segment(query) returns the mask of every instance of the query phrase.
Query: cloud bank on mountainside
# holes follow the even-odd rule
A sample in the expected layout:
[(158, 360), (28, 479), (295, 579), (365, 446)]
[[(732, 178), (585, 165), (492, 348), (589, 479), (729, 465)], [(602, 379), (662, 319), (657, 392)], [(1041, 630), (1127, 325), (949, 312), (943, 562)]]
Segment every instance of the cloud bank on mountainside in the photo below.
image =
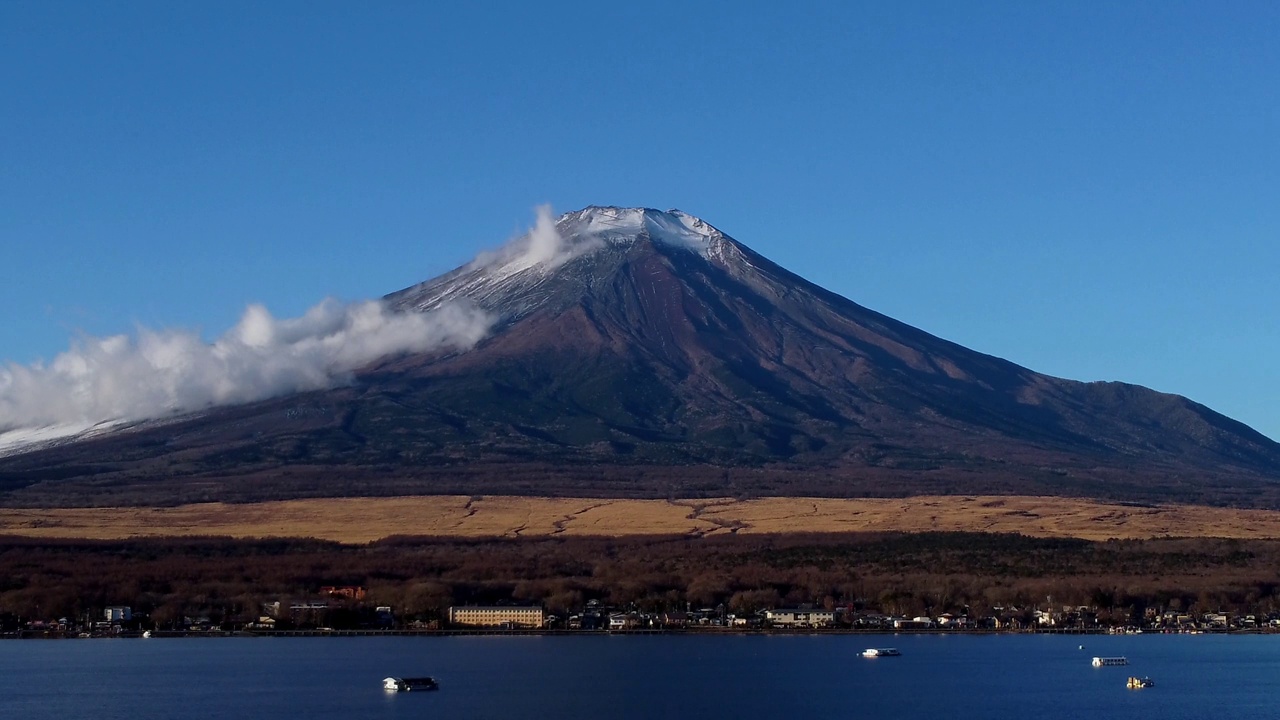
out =
[[(14, 448), (127, 423), (164, 418), (218, 406), (247, 403), (292, 393), (323, 389), (351, 382), (353, 371), (383, 357), (443, 349), (468, 350), (488, 334), (496, 319), (464, 298), (421, 312), (397, 312), (379, 300), (345, 304), (329, 298), (296, 318), (275, 318), (263, 305), (248, 305), (238, 323), (211, 343), (189, 330), (139, 328), (135, 334), (80, 338), (49, 363), (0, 366), (0, 449)], [(536, 222), (529, 232), (494, 252), (483, 253), (470, 264), (509, 274), (538, 266), (550, 270), (597, 246), (599, 241), (569, 243), (561, 236), (549, 206), (538, 207)]]
[[(425, 312), (396, 312), (379, 300), (344, 304), (331, 299), (321, 302), (297, 318), (275, 318), (263, 305), (249, 305), (235, 326), (210, 343), (188, 330), (140, 328), (134, 335), (80, 338), (50, 363), (0, 366), (0, 450), (19, 447), (125, 423), (163, 418), (213, 407), (247, 403), (291, 393), (323, 389), (350, 382), (356, 369), (386, 356), (444, 349), (468, 350), (488, 334), (496, 318), (465, 300), (448, 302)], [(539, 206), (532, 230), (496, 251), (479, 255), (470, 266), (498, 266), (508, 274), (538, 266), (553, 269), (595, 246), (590, 243), (568, 244), (558, 231), (549, 206)]]
[(0, 367), (0, 430), (49, 426), (84, 429), (103, 422), (147, 420), (216, 406), (251, 402), (288, 393), (322, 389), (349, 382), (354, 370), (384, 356), (447, 348), (468, 349), (488, 333), (493, 318), (477, 308), (454, 302), (427, 313), (397, 313), (375, 300), (346, 304), (327, 299), (296, 318), (275, 319), (263, 305), (250, 305), (236, 325), (210, 344), (191, 331), (139, 329), (135, 335), (80, 339), (51, 362)]

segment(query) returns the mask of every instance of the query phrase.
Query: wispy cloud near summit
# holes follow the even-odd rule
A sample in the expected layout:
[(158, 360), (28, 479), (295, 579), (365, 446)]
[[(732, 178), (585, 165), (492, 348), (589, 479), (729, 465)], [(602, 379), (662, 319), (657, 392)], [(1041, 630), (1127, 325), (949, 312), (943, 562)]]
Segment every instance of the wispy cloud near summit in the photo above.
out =
[(501, 275), (509, 275), (536, 267), (546, 270), (553, 270), (578, 257), (600, 247), (601, 243), (598, 238), (569, 238), (564, 236), (557, 226), (557, 220), (550, 205), (537, 206), (535, 224), (527, 233), (512, 240), (497, 250), (480, 253), (468, 266), (473, 269), (490, 268)]

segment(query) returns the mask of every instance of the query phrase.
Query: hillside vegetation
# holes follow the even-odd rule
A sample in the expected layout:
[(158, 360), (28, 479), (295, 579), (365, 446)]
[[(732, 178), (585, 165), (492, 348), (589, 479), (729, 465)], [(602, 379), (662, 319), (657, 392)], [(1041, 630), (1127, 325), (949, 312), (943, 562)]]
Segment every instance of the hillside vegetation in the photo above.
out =
[(317, 499), (245, 504), (206, 503), (167, 508), (0, 509), (0, 535), (105, 540), (144, 537), (221, 536), (236, 538), (313, 538), (346, 543), (365, 543), (393, 536), (429, 536), (479, 539), (504, 537), (706, 535), (733, 534), (840, 533), (881, 531), (1017, 533), (1028, 536), (1100, 540), (1169, 537), (1280, 538), (1280, 512), (1176, 505), (1140, 505), (1045, 497), (995, 496), (941, 496), (888, 499), (793, 498), (662, 500), (515, 497), (511, 496), (436, 496), (428, 497)]

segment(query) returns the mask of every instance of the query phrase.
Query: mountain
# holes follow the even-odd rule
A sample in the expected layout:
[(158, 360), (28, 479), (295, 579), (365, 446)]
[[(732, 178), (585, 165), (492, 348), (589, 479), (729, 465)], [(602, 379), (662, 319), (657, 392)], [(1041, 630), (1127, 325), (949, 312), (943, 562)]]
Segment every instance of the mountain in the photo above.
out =
[(439, 278), (388, 295), (384, 301), (398, 312), (429, 312), (451, 303), (472, 303), (496, 319), (490, 335), (473, 349), (390, 357), (362, 368), (351, 385), (201, 413), (0, 459), (0, 489), (7, 504), (109, 504), (421, 493), (671, 496), (779, 495), (892, 496), (918, 493), (1011, 493), (1280, 506), (1280, 445), (1242, 424), (1182, 397), (1122, 383), (1085, 383), (1051, 377), (932, 336), (814, 285), (769, 261), (700, 219), (678, 211), (593, 207), (542, 221), (529, 235)]

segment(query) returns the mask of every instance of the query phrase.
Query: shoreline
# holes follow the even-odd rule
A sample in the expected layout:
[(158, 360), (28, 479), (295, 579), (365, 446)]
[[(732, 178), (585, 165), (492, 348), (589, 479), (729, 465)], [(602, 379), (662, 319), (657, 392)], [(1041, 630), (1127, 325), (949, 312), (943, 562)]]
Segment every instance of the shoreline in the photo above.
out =
[(957, 635), (970, 636), (999, 635), (1138, 636), (1199, 635), (1280, 635), (1280, 630), (1264, 629), (1221, 629), (1186, 631), (1160, 630), (1120, 633), (1101, 628), (1079, 629), (904, 629), (897, 630), (836, 628), (824, 629), (788, 629), (676, 628), (613, 630), (494, 629), (477, 628), (473, 629), (315, 630), (253, 631), (152, 631), (147, 639), (140, 633), (88, 636), (51, 634), (31, 631), (0, 633), (0, 640), (96, 640), (206, 638), (295, 638), (412, 636), (417, 637), (505, 636), (514, 637), (550, 636), (561, 637), (652, 636), (656, 635), (735, 636), (769, 635), (774, 636), (873, 635)]

